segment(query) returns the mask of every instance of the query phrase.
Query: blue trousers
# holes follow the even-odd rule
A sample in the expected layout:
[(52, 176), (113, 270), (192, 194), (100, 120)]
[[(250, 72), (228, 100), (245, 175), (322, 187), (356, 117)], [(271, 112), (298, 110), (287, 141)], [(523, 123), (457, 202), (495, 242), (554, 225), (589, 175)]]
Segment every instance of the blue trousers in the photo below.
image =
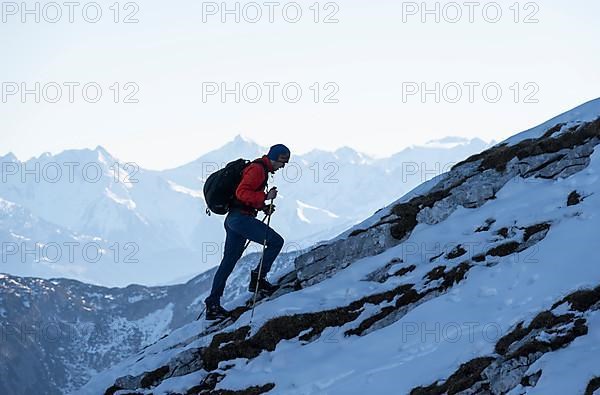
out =
[[(235, 265), (242, 255), (245, 243), (248, 239), (262, 245), (266, 239), (266, 246), (264, 254), (261, 273), (261, 277), (265, 277), (283, 246), (284, 240), (278, 233), (255, 217), (240, 212), (234, 209), (228, 213), (224, 222), (224, 226), (226, 231), (226, 238), (223, 257), (214, 277), (211, 292), (205, 301), (207, 303), (219, 303), (220, 299), (223, 294), (227, 279), (233, 270)], [(259, 261), (254, 271), (258, 272)]]

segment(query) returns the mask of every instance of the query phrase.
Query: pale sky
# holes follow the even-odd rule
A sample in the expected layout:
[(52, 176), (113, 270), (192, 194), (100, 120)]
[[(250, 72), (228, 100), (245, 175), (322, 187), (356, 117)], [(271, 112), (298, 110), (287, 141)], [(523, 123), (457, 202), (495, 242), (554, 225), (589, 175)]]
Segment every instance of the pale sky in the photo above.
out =
[[(55, 23), (57, 9), (39, 9), (40, 23), (35, 22), (36, 13), (23, 15), (20, 3), (3, 3), (0, 38), (2, 96), (0, 100), (0, 155), (13, 151), (22, 161), (47, 151), (55, 154), (65, 149), (104, 146), (116, 157), (153, 169), (176, 167), (226, 143), (239, 133), (265, 146), (283, 142), (297, 154), (316, 148), (332, 150), (345, 145), (376, 156), (386, 156), (405, 147), (450, 135), (501, 140), (600, 95), (600, 2), (591, 0), (520, 2), (513, 1), (483, 2), (470, 8), (463, 3), (438, 2), (439, 23), (435, 22), (435, 1), (425, 3), (434, 13), (421, 15), (420, 2), (393, 1), (281, 2), (273, 8), (274, 23), (269, 23), (269, 6), (262, 2), (239, 2), (240, 22), (236, 24), (233, 13), (222, 24), (219, 3), (184, 0), (173, 2), (148, 1), (119, 4), (119, 23), (114, 23), (113, 0), (97, 2), (103, 12), (97, 24), (84, 21), (83, 5), (92, 21), (96, 10), (84, 1), (73, 12), (74, 23), (69, 23), (69, 8), (62, 6), (62, 17)], [(237, 81), (244, 96), (236, 104), (231, 93), (223, 104), (218, 93), (203, 100), (209, 82), (233, 90)], [(85, 102), (81, 87), (89, 82), (99, 85), (103, 93), (98, 103)], [(439, 81), (440, 103), (436, 103), (434, 94), (426, 95), (424, 104), (419, 93), (403, 97), (411, 87), (434, 89)], [(290, 82), (287, 99), (293, 98), (296, 86), (303, 90), (297, 103), (286, 102), (281, 87)], [(21, 99), (22, 87), (35, 91), (35, 82), (40, 82), (40, 104), (32, 93)], [(124, 98), (138, 86), (137, 103), (123, 103)], [(69, 102), (68, 82), (81, 84), (73, 87), (74, 103)], [(263, 89), (258, 103), (249, 103), (256, 95), (256, 85)], [(263, 13), (257, 23), (251, 23), (256, 13), (257, 4)], [(55, 104), (56, 86), (62, 86), (62, 97)], [(503, 92), (496, 103), (491, 102), (498, 86)], [(273, 85), (274, 103), (269, 103), (269, 82)], [(299, 21), (291, 24), (297, 9), (303, 11)], [(139, 23), (122, 23), (128, 14)], [(323, 103), (331, 93), (338, 103)], [(473, 90), (473, 103), (469, 102), (469, 85)], [(119, 103), (113, 103), (115, 91), (119, 92)], [(323, 23), (326, 16), (338, 23)], [(234, 9), (236, 2), (229, 1), (228, 9)], [(94, 91), (89, 89), (87, 98), (93, 99)], [(35, 2), (29, 0), (28, 7), (34, 10)], [(463, 91), (458, 101), (456, 86)], [(488, 83), (487, 97), (481, 90)], [(319, 8), (319, 22), (313, 21)]]

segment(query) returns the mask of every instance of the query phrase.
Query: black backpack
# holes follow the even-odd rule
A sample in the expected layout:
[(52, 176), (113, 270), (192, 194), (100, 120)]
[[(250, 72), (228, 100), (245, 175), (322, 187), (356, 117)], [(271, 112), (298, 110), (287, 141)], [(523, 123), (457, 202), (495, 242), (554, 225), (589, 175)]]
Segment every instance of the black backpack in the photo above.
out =
[(242, 175), (242, 171), (251, 163), (261, 163), (267, 172), (266, 166), (260, 159), (252, 162), (245, 159), (241, 158), (227, 164), (224, 168), (212, 173), (207, 179), (203, 187), (203, 191), (207, 207), (206, 214), (210, 216), (212, 212), (219, 215), (224, 215), (228, 213), (231, 204), (234, 198), (236, 189), (241, 181)]

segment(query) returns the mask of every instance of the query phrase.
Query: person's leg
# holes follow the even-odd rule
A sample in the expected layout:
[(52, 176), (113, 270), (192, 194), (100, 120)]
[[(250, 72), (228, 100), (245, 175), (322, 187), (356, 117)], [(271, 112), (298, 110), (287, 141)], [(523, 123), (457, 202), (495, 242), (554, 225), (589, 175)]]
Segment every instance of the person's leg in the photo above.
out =
[[(265, 277), (283, 246), (284, 240), (278, 233), (261, 221), (254, 217), (246, 215), (241, 215), (230, 223), (231, 228), (244, 238), (251, 240), (261, 245), (264, 243), (266, 234), (266, 246), (264, 254), (261, 273), (261, 277)], [(256, 268), (252, 271), (258, 272), (259, 261)]]
[(207, 303), (219, 303), (220, 299), (223, 294), (227, 279), (233, 270), (237, 262), (243, 253), (244, 246), (246, 241), (244, 237), (231, 228), (229, 225), (235, 217), (229, 214), (226, 219), (224, 225), (226, 232), (226, 238), (223, 257), (214, 277), (211, 292), (205, 301)]

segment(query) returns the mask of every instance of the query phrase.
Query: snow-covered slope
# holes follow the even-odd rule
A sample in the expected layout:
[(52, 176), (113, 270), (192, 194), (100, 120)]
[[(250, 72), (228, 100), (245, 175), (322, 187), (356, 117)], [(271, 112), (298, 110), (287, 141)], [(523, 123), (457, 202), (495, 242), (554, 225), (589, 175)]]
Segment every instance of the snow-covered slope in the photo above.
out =
[(226, 305), (234, 310), (235, 321), (220, 328), (207, 327), (205, 322), (192, 322), (107, 371), (97, 375), (76, 394), (342, 394), (592, 394), (600, 385), (600, 260), (597, 249), (600, 215), (600, 111), (578, 119), (580, 108), (560, 119), (571, 121), (565, 126), (551, 123), (536, 131), (497, 145), (454, 166), (452, 171), (424, 184), (351, 229), (295, 258), (295, 269), (280, 279), (281, 291), (257, 306), (251, 323), (248, 299), (244, 295)]

